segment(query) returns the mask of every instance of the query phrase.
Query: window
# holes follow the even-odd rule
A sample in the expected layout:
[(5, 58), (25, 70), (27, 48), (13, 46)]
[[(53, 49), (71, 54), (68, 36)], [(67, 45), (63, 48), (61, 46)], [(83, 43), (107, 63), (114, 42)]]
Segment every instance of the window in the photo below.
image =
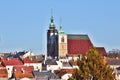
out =
[(64, 42), (64, 37), (62, 37), (61, 40), (61, 42)]

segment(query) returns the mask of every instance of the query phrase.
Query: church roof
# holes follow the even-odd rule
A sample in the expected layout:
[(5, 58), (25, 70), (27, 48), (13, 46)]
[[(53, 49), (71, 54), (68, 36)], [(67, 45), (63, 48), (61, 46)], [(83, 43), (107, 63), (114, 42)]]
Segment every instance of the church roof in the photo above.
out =
[(68, 54), (86, 54), (86, 52), (88, 52), (92, 47), (93, 49), (93, 45), (88, 36), (89, 35), (83, 34), (69, 34), (67, 35), (68, 39), (67, 42), (68, 40), (68, 46), (67, 44), (68, 48)]
[(95, 47), (100, 54), (104, 56), (108, 55), (107, 54), (106, 51), (104, 47)]

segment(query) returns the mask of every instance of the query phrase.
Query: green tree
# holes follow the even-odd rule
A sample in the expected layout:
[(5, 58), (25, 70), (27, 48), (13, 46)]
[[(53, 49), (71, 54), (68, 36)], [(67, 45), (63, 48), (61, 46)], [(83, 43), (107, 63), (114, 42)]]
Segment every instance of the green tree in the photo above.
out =
[(92, 49), (90, 50), (89, 50), (87, 54), (85, 55), (87, 56), (84, 56), (80, 59), (77, 60), (77, 64), (79, 68), (74, 70), (74, 74), (72, 76), (69, 80), (115, 80), (115, 74), (113, 70), (113, 69), (110, 68), (108, 64), (104, 62), (104, 59), (102, 55), (100, 55), (96, 49)]

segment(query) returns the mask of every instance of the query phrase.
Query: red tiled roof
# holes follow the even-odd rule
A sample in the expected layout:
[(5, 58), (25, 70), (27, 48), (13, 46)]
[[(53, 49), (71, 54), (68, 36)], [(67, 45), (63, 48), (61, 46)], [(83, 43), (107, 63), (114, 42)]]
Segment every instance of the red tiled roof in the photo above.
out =
[(14, 66), (13, 69), (16, 73), (17, 72), (24, 70), (25, 72), (28, 71), (26, 72), (31, 72), (35, 69), (34, 68), (33, 66)]
[(1, 61), (0, 63), (0, 67), (4, 67)]
[(33, 66), (14, 66), (13, 69), (14, 73), (13, 71), (13, 74), (16, 79), (21, 78), (34, 78), (34, 76), (32, 72), (34, 70)]
[(59, 70), (54, 70), (54, 73), (60, 77), (68, 73), (69, 74), (73, 74), (74, 73), (74, 69), (61, 69)]
[(0, 78), (8, 78), (8, 73), (6, 68), (1, 68), (0, 71)]
[(32, 72), (24, 72), (24, 73), (20, 71), (18, 72), (14, 72), (13, 74), (16, 79), (23, 78), (34, 78), (34, 76)]
[(104, 47), (96, 47), (97, 50), (101, 55), (106, 56), (107, 55), (106, 51)]
[(74, 54), (78, 54), (76, 55), (81, 54), (85, 55), (87, 51), (88, 52), (92, 47), (93, 49), (93, 45), (89, 39), (70, 39), (66, 40), (68, 41), (68, 46), (67, 44), (68, 48), (68, 55), (71, 54), (69, 55)]
[(27, 58), (24, 58), (22, 59), (23, 63), (39, 63), (39, 62), (31, 60)]
[(4, 67), (1, 63), (0, 66), (0, 67)]
[(17, 58), (3, 58), (1, 59), (3, 63), (5, 66), (10, 65), (23, 65), (23, 63)]

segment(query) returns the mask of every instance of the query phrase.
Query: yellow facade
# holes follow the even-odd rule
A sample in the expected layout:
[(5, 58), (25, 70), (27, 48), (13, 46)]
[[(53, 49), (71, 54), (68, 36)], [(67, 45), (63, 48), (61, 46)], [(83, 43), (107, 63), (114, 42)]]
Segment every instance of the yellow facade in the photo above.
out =
[(68, 53), (67, 48), (67, 35), (65, 34), (59, 34), (58, 39), (58, 53), (59, 57), (66, 57), (67, 53)]

